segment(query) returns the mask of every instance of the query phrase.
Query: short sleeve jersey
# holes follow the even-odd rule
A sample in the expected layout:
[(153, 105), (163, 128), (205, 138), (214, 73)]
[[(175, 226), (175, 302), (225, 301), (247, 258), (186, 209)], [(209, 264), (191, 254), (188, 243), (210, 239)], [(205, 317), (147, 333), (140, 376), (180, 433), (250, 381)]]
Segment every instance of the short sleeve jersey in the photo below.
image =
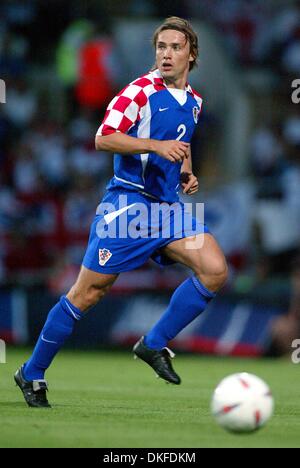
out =
[[(121, 132), (137, 138), (147, 138), (161, 140), (179, 140), (190, 142), (198, 120), (202, 104), (202, 98), (187, 84), (184, 91), (167, 87), (159, 71), (154, 70), (132, 82), (115, 96), (108, 106), (102, 123), (98, 130), (97, 135), (105, 136), (115, 132)], [(107, 186), (108, 190), (117, 187), (138, 191), (149, 195), (158, 200), (170, 203), (177, 201), (180, 185), (180, 177), (181, 163), (173, 163), (152, 152), (145, 154), (114, 154), (114, 175)]]

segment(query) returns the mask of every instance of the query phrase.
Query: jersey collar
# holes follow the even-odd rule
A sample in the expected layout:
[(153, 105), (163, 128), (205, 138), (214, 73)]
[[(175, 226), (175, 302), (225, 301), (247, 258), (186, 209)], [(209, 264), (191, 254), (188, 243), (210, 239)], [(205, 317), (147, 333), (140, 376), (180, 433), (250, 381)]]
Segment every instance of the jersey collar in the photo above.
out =
[[(167, 88), (167, 86), (163, 78), (159, 69), (156, 69), (152, 71), (151, 72), (153, 76), (154, 80), (157, 84), (161, 84)], [(185, 86), (185, 91), (186, 91), (193, 95), (193, 92), (191, 87), (189, 83), (187, 82)]]

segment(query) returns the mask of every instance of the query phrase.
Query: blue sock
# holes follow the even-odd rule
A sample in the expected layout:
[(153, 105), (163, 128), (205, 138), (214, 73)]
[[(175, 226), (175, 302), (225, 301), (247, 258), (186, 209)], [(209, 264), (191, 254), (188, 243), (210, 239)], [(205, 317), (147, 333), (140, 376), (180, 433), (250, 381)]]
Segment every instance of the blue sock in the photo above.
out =
[(167, 346), (168, 342), (174, 338), (178, 333), (203, 312), (209, 302), (217, 294), (210, 291), (194, 276), (184, 281), (175, 291), (172, 296), (171, 300), (167, 309), (158, 322), (157, 322), (144, 339), (144, 343), (148, 348), (159, 350)]
[(31, 357), (26, 363), (23, 369), (24, 377), (28, 381), (44, 379), (45, 370), (49, 367), (52, 361), (57, 353), (63, 345), (65, 341), (72, 333), (75, 322), (81, 319), (85, 315), (71, 303), (65, 296), (62, 296), (57, 304), (53, 307), (49, 313), (45, 324), (42, 330)]

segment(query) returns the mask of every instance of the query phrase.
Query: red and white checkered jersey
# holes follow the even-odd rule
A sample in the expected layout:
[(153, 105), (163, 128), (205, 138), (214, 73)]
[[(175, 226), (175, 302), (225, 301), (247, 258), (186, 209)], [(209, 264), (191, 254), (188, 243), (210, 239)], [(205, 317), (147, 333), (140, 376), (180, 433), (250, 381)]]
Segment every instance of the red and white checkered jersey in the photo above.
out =
[[(193, 133), (198, 122), (202, 103), (201, 97), (187, 84), (185, 90), (168, 88), (164, 82), (159, 70), (155, 70), (135, 80), (122, 90), (110, 103), (105, 114), (104, 120), (97, 133), (100, 136), (106, 136), (116, 132), (120, 132), (136, 138), (146, 138), (160, 140), (180, 140), (190, 143)], [(116, 187), (140, 191), (162, 201), (172, 202), (177, 200), (180, 183), (180, 164), (175, 164), (155, 153), (154, 152), (126, 155), (114, 153), (114, 175), (107, 188), (112, 189)]]
[[(108, 105), (103, 121), (97, 132), (97, 135), (104, 136), (116, 132), (127, 133), (133, 125), (143, 118), (143, 112), (150, 96), (154, 93), (167, 88), (158, 70), (154, 70), (136, 79), (119, 92)], [(185, 90), (192, 94), (201, 109), (202, 101), (201, 96), (192, 89), (188, 83)]]

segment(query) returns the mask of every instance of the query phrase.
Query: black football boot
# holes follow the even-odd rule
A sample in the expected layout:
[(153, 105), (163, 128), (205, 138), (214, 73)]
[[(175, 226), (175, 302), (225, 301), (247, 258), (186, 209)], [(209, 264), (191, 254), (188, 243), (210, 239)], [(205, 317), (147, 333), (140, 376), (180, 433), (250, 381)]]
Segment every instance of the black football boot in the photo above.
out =
[(162, 378), (168, 382), (178, 385), (181, 383), (181, 380), (174, 370), (171, 363), (171, 358), (175, 358), (175, 354), (171, 350), (167, 348), (163, 348), (162, 350), (154, 350), (147, 347), (144, 343), (144, 337), (140, 337), (142, 338), (134, 345), (133, 350), (135, 356), (145, 361), (148, 365), (152, 367), (158, 376)]
[(52, 408), (48, 401), (46, 395), (48, 388), (46, 380), (40, 380), (26, 381), (23, 374), (23, 366), (17, 370), (14, 376), (14, 381), (15, 379), (16, 384), (21, 390), (23, 394), (25, 400), (30, 407), (41, 408)]

